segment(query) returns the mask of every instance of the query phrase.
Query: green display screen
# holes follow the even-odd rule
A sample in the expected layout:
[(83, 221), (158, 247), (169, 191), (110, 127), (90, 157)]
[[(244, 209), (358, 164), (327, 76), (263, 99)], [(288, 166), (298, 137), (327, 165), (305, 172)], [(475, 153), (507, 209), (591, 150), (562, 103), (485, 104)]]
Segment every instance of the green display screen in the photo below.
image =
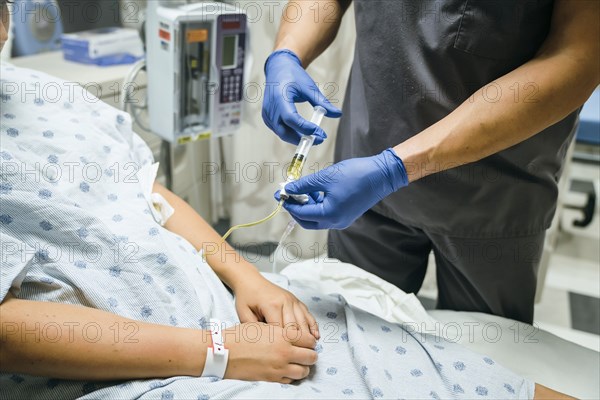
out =
[(223, 40), (222, 57), (222, 68), (234, 68), (237, 64), (235, 55), (236, 57), (237, 35), (232, 35), (230, 36), (225, 36)]

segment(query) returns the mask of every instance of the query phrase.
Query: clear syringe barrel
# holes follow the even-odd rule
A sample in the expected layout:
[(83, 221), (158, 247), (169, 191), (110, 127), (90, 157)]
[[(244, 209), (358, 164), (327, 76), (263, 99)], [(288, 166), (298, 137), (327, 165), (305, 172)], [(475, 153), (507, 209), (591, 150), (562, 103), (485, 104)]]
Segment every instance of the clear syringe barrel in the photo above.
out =
[[(295, 156), (302, 156), (303, 159), (306, 159), (315, 139), (315, 135), (303, 135), (297, 147), (296, 151)], [(319, 127), (326, 113), (326, 109), (320, 106), (315, 106), (313, 114), (310, 121)]]
[[(298, 145), (294, 156), (287, 170), (287, 177), (286, 182), (282, 183), (281, 198), (285, 200), (290, 197), (285, 190), (285, 183), (289, 183), (297, 180), (301, 178), (303, 168), (310, 150), (315, 140), (315, 135), (303, 135)], [(313, 114), (310, 121), (318, 126), (319, 126), (326, 112), (324, 108), (320, 106), (315, 106)]]

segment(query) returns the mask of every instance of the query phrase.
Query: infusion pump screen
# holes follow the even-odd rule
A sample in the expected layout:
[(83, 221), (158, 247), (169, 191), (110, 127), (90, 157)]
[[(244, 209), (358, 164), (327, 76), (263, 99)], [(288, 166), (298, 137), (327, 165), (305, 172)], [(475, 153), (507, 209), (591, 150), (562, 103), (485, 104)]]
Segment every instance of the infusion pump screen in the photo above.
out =
[(237, 65), (236, 55), (237, 49), (237, 41), (238, 35), (231, 35), (229, 36), (225, 36), (223, 40), (222, 57), (222, 69), (228, 69), (235, 68)]

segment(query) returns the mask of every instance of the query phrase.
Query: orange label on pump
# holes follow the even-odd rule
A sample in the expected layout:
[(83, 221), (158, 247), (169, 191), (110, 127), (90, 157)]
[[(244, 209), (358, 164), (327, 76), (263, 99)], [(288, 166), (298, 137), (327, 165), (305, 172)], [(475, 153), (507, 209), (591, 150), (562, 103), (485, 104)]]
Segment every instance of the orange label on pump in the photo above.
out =
[(208, 30), (204, 29), (199, 29), (201, 30), (191, 30), (187, 31), (187, 42), (189, 43), (206, 42), (208, 39)]
[(163, 39), (169, 42), (171, 37), (169, 31), (163, 29), (159, 29), (159, 36), (162, 40)]

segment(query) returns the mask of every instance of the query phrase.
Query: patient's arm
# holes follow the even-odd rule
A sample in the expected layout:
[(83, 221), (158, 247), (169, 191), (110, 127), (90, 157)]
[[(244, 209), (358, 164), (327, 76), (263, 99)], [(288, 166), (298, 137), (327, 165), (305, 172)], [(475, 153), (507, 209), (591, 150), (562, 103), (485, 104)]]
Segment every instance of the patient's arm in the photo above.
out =
[(305, 305), (292, 294), (272, 284), (260, 275), (257, 269), (243, 258), (226, 242), (222, 243), (221, 237), (193, 208), (180, 198), (156, 182), (153, 190), (163, 196), (176, 211), (167, 222), (165, 228), (187, 239), (197, 250), (204, 249), (207, 261), (223, 282), (233, 289), (236, 294), (236, 306), (241, 322), (265, 321), (285, 326), (289, 324), (297, 324), (318, 339), (320, 335), (316, 321)]
[[(8, 294), (0, 306), (0, 371), (67, 379), (90, 380), (110, 380), (180, 376), (199, 376), (203, 370), (207, 347), (213, 343), (207, 331), (152, 324), (128, 319), (105, 311), (74, 305), (17, 299)], [(307, 377), (310, 365), (316, 363), (315, 338), (306, 330), (298, 337), (294, 333), (289, 339), (284, 328), (258, 323), (259, 329), (263, 331), (259, 340), (246, 341), (238, 327), (224, 331), (224, 340), (230, 352), (225, 378), (273, 381), (287, 383)], [(299, 302), (292, 294), (269, 283), (248, 263), (227, 246), (222, 252), (209, 256), (209, 261), (223, 280), (235, 290), (242, 293), (260, 285), (261, 294), (289, 303)], [(176, 208), (176, 213), (169, 221), (167, 228), (185, 237), (199, 249), (208, 242), (220, 243), (220, 236), (183, 201), (163, 188), (155, 187)], [(279, 304), (278, 314), (281, 319), (283, 305)], [(245, 318), (254, 321), (268, 318)], [(251, 304), (242, 302), (242, 306), (248, 308)]]
[(575, 398), (553, 390), (539, 384), (536, 384), (535, 391), (534, 400), (575, 400)]
[[(75, 380), (125, 380), (141, 378), (163, 378), (175, 376), (200, 376), (204, 368), (207, 347), (213, 343), (207, 331), (151, 324), (128, 319), (101, 310), (66, 304), (21, 300), (8, 295), (0, 305), (0, 371)], [(309, 335), (287, 339), (282, 328), (258, 324), (262, 332), (258, 341), (245, 341), (240, 329), (233, 328), (224, 331), (224, 339), (230, 354), (225, 377), (234, 379), (275, 381), (285, 383), (306, 377), (317, 358), (314, 338)]]
[(222, 245), (220, 236), (195, 210), (179, 197), (156, 182), (152, 190), (162, 195), (176, 211), (168, 220), (164, 228), (183, 237), (191, 243), (197, 250), (204, 249), (207, 261), (223, 282), (233, 289), (240, 283), (247, 281), (256, 277), (261, 277), (257, 269), (243, 258), (226, 242)]
[[(121, 380), (141, 378), (158, 378), (176, 376), (199, 376), (204, 367), (207, 346), (211, 344), (210, 335), (205, 331), (150, 324), (124, 318), (114, 314), (85, 307), (65, 304), (19, 300), (9, 295), (0, 306), (0, 371), (75, 380)], [(260, 342), (247, 343), (235, 329), (225, 331), (225, 340), (230, 351), (230, 359), (225, 377), (234, 379), (278, 381), (285, 384), (308, 375), (308, 365), (313, 365), (317, 359), (317, 352), (307, 349), (314, 346), (314, 339), (304, 336), (293, 346), (279, 335), (282, 330), (264, 325), (259, 325), (263, 331)], [(535, 400), (572, 398), (536, 384)], [(61, 335), (45, 332), (42, 338), (41, 329), (55, 329), (58, 325)]]
[(132, 320), (107, 312), (85, 307), (66, 304), (20, 300), (9, 295), (0, 306), (1, 337), (0, 371), (61, 378), (95, 380), (124, 379), (186, 375), (199, 376), (203, 370), (207, 346), (211, 344), (210, 335), (205, 331), (150, 324)]

